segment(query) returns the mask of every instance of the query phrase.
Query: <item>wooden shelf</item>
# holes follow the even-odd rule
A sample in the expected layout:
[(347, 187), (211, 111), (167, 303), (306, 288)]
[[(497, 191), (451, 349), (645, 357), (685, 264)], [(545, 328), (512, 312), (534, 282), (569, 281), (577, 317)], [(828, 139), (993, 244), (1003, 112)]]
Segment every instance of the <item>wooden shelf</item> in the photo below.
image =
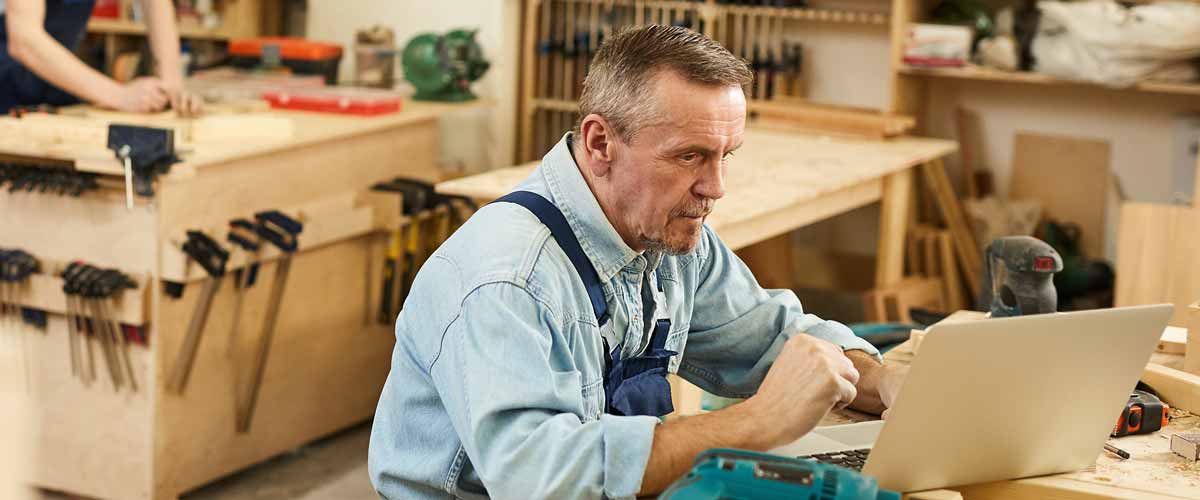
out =
[(1041, 74), (1028, 72), (1009, 72), (973, 66), (958, 68), (930, 68), (903, 66), (897, 71), (902, 75), (971, 80), (1050, 85), (1067, 85), (1088, 86), (1118, 91), (1133, 91), (1170, 94), (1200, 96), (1200, 82), (1192, 83), (1162, 82), (1142, 82), (1127, 88), (1118, 88), (1108, 87), (1088, 82), (1067, 80)]
[(554, 111), (569, 112), (578, 112), (578, 102), (573, 100), (553, 99), (538, 98), (533, 100), (533, 107), (539, 109), (545, 109)]
[[(143, 23), (128, 20), (93, 18), (88, 21), (87, 31), (91, 33), (110, 34), (143, 35), (148, 31)], [(178, 28), (181, 38), (216, 40), (227, 40), (231, 38), (228, 34), (218, 31), (208, 30), (194, 26), (180, 25)]]
[(847, 10), (827, 9), (770, 7), (727, 5), (717, 5), (717, 13), (756, 16), (764, 16), (776, 18), (791, 19), (807, 21), (850, 24), (863, 24), (887, 26), (890, 22), (889, 14), (882, 12), (871, 12)]

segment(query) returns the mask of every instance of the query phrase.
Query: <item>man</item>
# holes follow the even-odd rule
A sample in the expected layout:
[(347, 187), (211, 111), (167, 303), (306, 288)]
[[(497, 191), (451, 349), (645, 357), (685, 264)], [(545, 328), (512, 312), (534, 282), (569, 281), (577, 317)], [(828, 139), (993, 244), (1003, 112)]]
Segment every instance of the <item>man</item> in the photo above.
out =
[[(589, 70), (580, 104), (582, 122), (545, 156), (539, 169), (511, 195), (482, 209), (435, 253), (421, 270), (398, 319), (392, 369), (381, 396), (372, 433), (369, 464), (375, 489), (388, 498), (627, 498), (659, 492), (689, 469), (696, 454), (713, 446), (767, 451), (807, 434), (832, 408), (848, 405), (879, 413), (894, 399), (902, 374), (880, 365), (876, 351), (842, 325), (805, 314), (792, 291), (761, 289), (747, 268), (702, 222), (724, 192), (725, 161), (742, 143), (746, 107), (742, 87), (752, 79), (746, 64), (708, 38), (682, 28), (651, 26), (623, 32), (604, 43)], [(749, 399), (719, 411), (663, 422), (657, 417), (672, 410), (666, 372), (674, 372), (714, 394)]]
[(93, 8), (94, 0), (0, 0), (0, 114), (14, 107), (47, 104), (58, 106), (77, 103), (81, 100), (115, 110), (133, 112), (155, 112), (170, 106), (182, 114), (198, 112), (201, 102), (197, 96), (187, 93), (183, 87), (174, 6), (171, 0), (142, 0), (152, 50), (156, 63), (158, 77), (137, 78), (123, 85), (87, 66), (72, 53), (83, 36)]

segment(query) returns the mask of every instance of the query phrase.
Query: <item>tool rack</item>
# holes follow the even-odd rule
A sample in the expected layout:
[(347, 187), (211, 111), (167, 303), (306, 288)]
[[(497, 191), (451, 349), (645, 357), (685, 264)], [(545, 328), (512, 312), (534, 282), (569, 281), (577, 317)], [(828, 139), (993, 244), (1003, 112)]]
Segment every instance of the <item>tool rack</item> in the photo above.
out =
[(524, 5), (518, 147), (518, 163), (536, 160), (579, 120), (577, 104), (588, 65), (603, 40), (624, 28), (652, 24), (667, 24), (687, 27), (707, 35), (750, 63), (755, 73), (755, 83), (745, 89), (750, 112), (772, 101), (793, 101), (806, 97), (803, 36), (804, 23), (854, 24), (887, 27), (891, 21), (886, 6), (870, 6), (857, 10), (806, 6), (806, 1), (778, 0), (731, 2), (722, 0), (525, 0)]
[[(20, 381), (31, 428), (21, 435), (31, 449), (18, 451), (31, 485), (90, 497), (112, 499), (172, 499), (189, 490), (369, 418), (390, 367), (393, 329), (377, 320), (388, 237), (406, 220), (401, 214), (401, 195), (371, 190), (371, 186), (399, 176), (438, 180), (438, 117), (457, 107), (411, 102), (404, 112), (374, 119), (269, 111), (240, 118), (221, 117), (235, 136), (238, 122), (286, 121), (295, 127), (291, 138), (186, 142), (177, 150), (182, 160), (154, 182), (154, 196), (137, 196), (132, 211), (126, 208), (121, 166), (99, 141), (98, 126), (127, 118), (104, 112), (95, 117), (43, 116), (27, 122), (0, 124), (0, 129), (25, 134), (20, 140), (9, 133), (0, 138), (0, 162), (18, 161), (96, 175), (98, 187), (73, 196), (50, 192), (0, 189), (0, 248), (17, 248), (37, 257), (45, 267), (16, 288), (15, 303), (48, 313), (44, 330), (0, 320), (0, 338), (22, 337), (26, 362), (0, 365), (0, 380)], [(137, 288), (122, 291), (113, 309), (121, 324), (142, 326), (146, 341), (127, 346), (137, 390), (115, 387), (96, 358), (97, 376), (88, 384), (73, 376), (61, 268), (75, 260), (120, 271), (137, 281)], [(254, 358), (281, 252), (266, 244), (253, 257), (225, 241), (230, 221), (273, 209), (305, 223), (292, 262), (255, 410), (245, 433), (237, 430), (235, 400)], [(188, 231), (202, 231), (230, 251), (224, 281), (214, 296), (188, 382), (180, 395), (165, 388), (207, 274), (181, 250)], [(235, 273), (253, 263), (259, 266), (257, 284), (244, 290), (240, 335), (231, 343)]]

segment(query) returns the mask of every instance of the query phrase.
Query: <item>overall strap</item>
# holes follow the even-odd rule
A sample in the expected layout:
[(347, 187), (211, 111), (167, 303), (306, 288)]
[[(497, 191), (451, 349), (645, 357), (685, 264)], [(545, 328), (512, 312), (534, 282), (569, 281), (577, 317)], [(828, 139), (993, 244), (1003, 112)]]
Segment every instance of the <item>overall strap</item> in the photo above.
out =
[(607, 308), (601, 283), (597, 272), (588, 259), (575, 235), (559, 209), (544, 197), (530, 191), (515, 191), (495, 200), (495, 203), (504, 202), (520, 205), (530, 211), (544, 225), (550, 230), (553, 237), (572, 263), (584, 284), (599, 325), (603, 326), (608, 320)]

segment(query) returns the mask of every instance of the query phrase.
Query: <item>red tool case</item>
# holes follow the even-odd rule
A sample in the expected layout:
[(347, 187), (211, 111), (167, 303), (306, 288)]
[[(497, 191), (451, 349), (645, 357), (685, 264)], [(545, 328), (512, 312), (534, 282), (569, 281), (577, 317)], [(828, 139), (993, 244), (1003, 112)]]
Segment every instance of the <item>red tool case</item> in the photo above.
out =
[(370, 116), (397, 112), (401, 110), (402, 96), (396, 92), (374, 89), (347, 87), (328, 87), (317, 89), (299, 89), (264, 92), (262, 96), (275, 108)]

